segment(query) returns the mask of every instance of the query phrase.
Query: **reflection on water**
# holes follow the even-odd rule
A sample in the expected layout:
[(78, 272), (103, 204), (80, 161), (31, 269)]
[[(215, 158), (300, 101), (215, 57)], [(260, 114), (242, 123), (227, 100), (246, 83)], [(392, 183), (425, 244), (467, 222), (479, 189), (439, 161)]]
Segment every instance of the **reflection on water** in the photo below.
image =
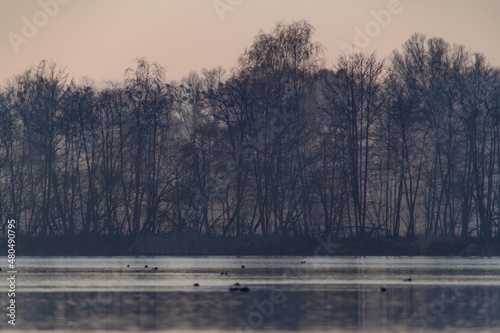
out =
[[(447, 304), (436, 297), (444, 289), (436, 287), (410, 288), (393, 288), (382, 295), (372, 290), (361, 291), (284, 291), (279, 305), (271, 302), (271, 290), (260, 290), (246, 294), (241, 293), (203, 292), (198, 293), (184, 292), (156, 292), (88, 293), (84, 292), (70, 293), (23, 293), (18, 298), (20, 322), (17, 329), (101, 330), (105, 329), (138, 331), (147, 330), (198, 329), (211, 329), (249, 331), (253, 329), (272, 330), (323, 330), (331, 328), (342, 328), (348, 330), (369, 330), (375, 328), (386, 331), (407, 326), (415, 329), (428, 327), (437, 329), (448, 328), (490, 328), (499, 327), (500, 300), (498, 288), (466, 288), (457, 301)], [(447, 298), (451, 298), (454, 292), (448, 291)]]
[[(459, 332), (495, 331), (500, 325), (500, 282), (497, 277), (500, 263), (497, 259), (476, 259), (326, 258), (320, 259), (306, 258), (307, 264), (300, 264), (300, 258), (76, 258), (27, 258), (19, 260), (19, 276), (16, 296), (17, 312), (16, 331), (43, 330), (74, 331), (134, 331), (157, 330), (161, 331), (204, 330), (241, 332), (318, 331), (335, 330), (339, 332), (426, 332), (441, 331)], [(229, 291), (229, 287), (236, 281), (249, 286), (251, 292)], [(7, 303), (7, 293), (0, 293), (1, 304)], [(1, 329), (11, 328), (4, 319), (0, 324)], [(404, 278), (410, 276), (413, 281), (405, 283)], [(387, 289), (384, 293), (378, 291), (381, 286)], [(193, 287), (193, 282), (198, 282), (201, 287)], [(228, 276), (219, 274), (228, 272)]]

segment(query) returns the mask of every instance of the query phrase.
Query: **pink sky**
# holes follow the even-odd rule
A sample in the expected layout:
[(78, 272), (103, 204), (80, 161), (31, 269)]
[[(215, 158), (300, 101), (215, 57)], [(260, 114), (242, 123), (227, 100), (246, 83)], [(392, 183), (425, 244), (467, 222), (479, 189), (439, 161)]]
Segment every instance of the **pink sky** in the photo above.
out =
[[(342, 51), (340, 45), (356, 44), (367, 52), (377, 51), (380, 56), (386, 56), (417, 31), (431, 37), (442, 37), (450, 43), (464, 44), (472, 50), (484, 53), (494, 66), (500, 66), (500, 44), (498, 40), (500, 29), (500, 1), (494, 0), (268, 0), (17, 0), (0, 0), (0, 84), (45, 59), (51, 59), (63, 66), (77, 81), (86, 76), (98, 82), (104, 80), (122, 80), (125, 69), (133, 65), (133, 59), (144, 56), (150, 61), (157, 61), (167, 69), (167, 79), (178, 80), (192, 71), (221, 66), (228, 69), (236, 65), (239, 55), (248, 47), (259, 30), (269, 31), (279, 22), (305, 19), (316, 28), (315, 40), (321, 42), (327, 50), (324, 56), (331, 65)], [(363, 31), (367, 36), (356, 39), (357, 31)], [(31, 24), (37, 31), (28, 29)], [(374, 17), (380, 13), (379, 22)]]

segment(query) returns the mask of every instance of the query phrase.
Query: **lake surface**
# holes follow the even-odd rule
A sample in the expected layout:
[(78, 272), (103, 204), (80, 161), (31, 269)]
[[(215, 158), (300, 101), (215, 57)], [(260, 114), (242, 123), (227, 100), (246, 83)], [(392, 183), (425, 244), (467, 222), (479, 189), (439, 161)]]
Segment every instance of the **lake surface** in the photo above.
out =
[[(0, 294), (3, 311), (0, 327), (2, 331), (28, 332), (42, 330), (60, 332), (158, 331), (177, 332), (453, 332), (500, 332), (500, 258), (446, 258), (344, 257), (138, 257), (49, 257), (25, 257), (17, 259), (16, 300), (16, 327), (7, 324), (6, 307), (9, 301), (5, 286)], [(230, 287), (236, 282), (249, 287), (249, 291), (230, 291)], [(7, 276), (5, 264), (1, 276)]]

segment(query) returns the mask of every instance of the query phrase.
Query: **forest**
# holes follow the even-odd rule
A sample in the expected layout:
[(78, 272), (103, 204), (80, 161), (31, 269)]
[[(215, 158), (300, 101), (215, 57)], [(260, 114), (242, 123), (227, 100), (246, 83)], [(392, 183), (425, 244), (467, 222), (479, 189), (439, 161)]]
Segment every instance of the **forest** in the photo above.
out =
[(116, 239), (128, 241), (149, 238), (171, 240), (186, 235), (210, 237), (218, 242), (278, 237), (289, 239), (328, 237), (340, 242), (347, 239), (406, 239), (437, 237), (491, 241), (500, 238), (500, 69), (491, 66), (486, 56), (471, 51), (466, 47), (416, 33), (385, 59), (362, 52), (345, 53), (332, 61), (323, 58), (324, 47), (313, 39), (315, 28), (305, 21), (278, 24), (272, 32), (261, 32), (239, 58), (237, 66), (228, 71), (220, 67), (191, 73), (179, 81), (168, 81), (163, 66), (140, 57), (125, 71), (123, 80), (98, 89), (90, 79), (77, 83), (61, 65), (45, 60), (8, 81), (0, 90), (0, 224), (3, 234), (9, 218), (18, 221), (17, 233), (26, 239)]

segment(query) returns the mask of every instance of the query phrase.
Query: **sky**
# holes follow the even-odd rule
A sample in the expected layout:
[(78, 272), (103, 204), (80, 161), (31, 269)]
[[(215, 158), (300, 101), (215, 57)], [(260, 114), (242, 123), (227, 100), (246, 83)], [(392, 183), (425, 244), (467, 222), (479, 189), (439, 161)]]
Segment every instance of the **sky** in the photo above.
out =
[(319, 42), (327, 49), (323, 55), (328, 66), (333, 66), (335, 59), (347, 49), (354, 47), (368, 53), (376, 51), (380, 57), (386, 57), (395, 49), (400, 49), (403, 43), (416, 32), (432, 37), (441, 37), (449, 43), (463, 44), (472, 51), (484, 53), (493, 66), (500, 67), (500, 1), (495, 0), (118, 0), (0, 0), (0, 85), (44, 59), (51, 60), (62, 66), (77, 82), (88, 77), (98, 83), (108, 80), (123, 80), (125, 69), (134, 66), (134, 59), (144, 57), (150, 62), (159, 62), (166, 70), (167, 80), (179, 80), (190, 72), (221, 66), (228, 70), (236, 66), (238, 58), (252, 43), (259, 31), (270, 32), (278, 22), (288, 23), (304, 19), (316, 28), (314, 40)]

